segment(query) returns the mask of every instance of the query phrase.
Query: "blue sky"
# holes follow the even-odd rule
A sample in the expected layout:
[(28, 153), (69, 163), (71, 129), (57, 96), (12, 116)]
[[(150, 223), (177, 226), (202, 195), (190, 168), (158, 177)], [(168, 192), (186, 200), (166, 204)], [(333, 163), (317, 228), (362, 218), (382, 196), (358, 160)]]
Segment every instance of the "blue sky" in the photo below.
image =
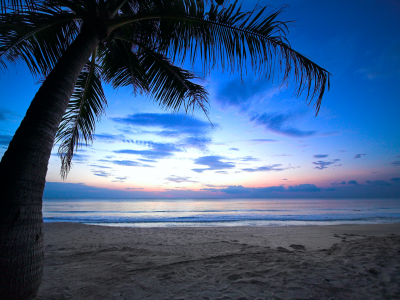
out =
[[(191, 115), (175, 114), (161, 110), (153, 100), (142, 95), (134, 95), (129, 87), (115, 91), (109, 86), (104, 86), (109, 104), (106, 113), (96, 127), (96, 139), (92, 146), (79, 150), (73, 161), (73, 167), (66, 180), (62, 181), (60, 175), (60, 163), (55, 145), (48, 169), (45, 197), (126, 198), (181, 197), (187, 198), (254, 197), (400, 197), (400, 128), (399, 124), (400, 98), (398, 92), (400, 76), (400, 3), (396, 0), (374, 1), (325, 1), (303, 0), (275, 1), (259, 1), (260, 5), (272, 5), (272, 9), (284, 4), (289, 5), (279, 20), (296, 20), (295, 25), (290, 27), (288, 38), (293, 48), (306, 55), (332, 73), (331, 90), (324, 96), (320, 112), (316, 118), (314, 108), (306, 104), (305, 96), (293, 98), (294, 86), (281, 87), (278, 76), (272, 81), (258, 80), (250, 72), (241, 80), (239, 75), (215, 70), (201, 81), (210, 93), (210, 123), (200, 110)], [(9, 141), (23, 117), (38, 87), (25, 66), (20, 64), (1, 74), (0, 133), (0, 156), (4, 153)], [(251, 10), (256, 1), (245, 1), (244, 10)]]

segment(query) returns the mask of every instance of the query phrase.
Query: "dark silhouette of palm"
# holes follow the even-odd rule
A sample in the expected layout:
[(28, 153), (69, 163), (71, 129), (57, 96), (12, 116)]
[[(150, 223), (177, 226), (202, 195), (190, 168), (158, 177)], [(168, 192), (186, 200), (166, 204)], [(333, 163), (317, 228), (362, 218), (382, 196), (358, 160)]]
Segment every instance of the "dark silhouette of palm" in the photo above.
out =
[(180, 67), (185, 62), (201, 61), (205, 74), (216, 67), (241, 72), (249, 62), (256, 75), (272, 78), (275, 67), (283, 73), (283, 84), (292, 78), (296, 85), (296, 95), (300, 95), (305, 89), (308, 100), (314, 99), (317, 113), (325, 90), (329, 85), (329, 73), (306, 57), (292, 49), (285, 37), (288, 23), (276, 20), (284, 6), (266, 15), (266, 7), (258, 7), (246, 14), (237, 3), (220, 5), (223, 1), (219, 0), (216, 4), (207, 1), (161, 0), (45, 0), (13, 0), (7, 7), (7, 1), (1, 0), (0, 39), (0, 67), (5, 68), (11, 63), (21, 60), (25, 62), (34, 76), (38, 77), (42, 83), (0, 163), (0, 179), (2, 195), (0, 206), (0, 299), (30, 299), (35, 295), (40, 285), (43, 266), (42, 200), (48, 161), (55, 141), (60, 144), (61, 176), (65, 177), (70, 169), (74, 152), (80, 145), (92, 143), (96, 122), (102, 115), (107, 104), (101, 82), (111, 83), (113, 87), (132, 86), (133, 90), (149, 94), (164, 108), (178, 111), (183, 106), (186, 112), (199, 108), (207, 114), (208, 94), (204, 87), (193, 82), (196, 77), (194, 73)]

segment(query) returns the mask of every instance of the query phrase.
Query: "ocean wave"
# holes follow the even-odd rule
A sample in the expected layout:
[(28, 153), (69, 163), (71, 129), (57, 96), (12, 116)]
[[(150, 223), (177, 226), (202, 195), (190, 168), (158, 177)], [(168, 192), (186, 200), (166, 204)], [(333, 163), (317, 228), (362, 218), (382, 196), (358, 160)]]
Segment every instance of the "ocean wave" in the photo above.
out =
[(326, 222), (341, 221), (372, 221), (385, 220), (393, 222), (400, 222), (400, 216), (374, 217), (359, 217), (355, 216), (353, 217), (349, 216), (340, 218), (336, 217), (328, 217), (310, 216), (306, 217), (302, 216), (291, 216), (289, 217), (279, 216), (275, 218), (271, 217), (233, 216), (225, 216), (217, 218), (213, 217), (199, 217), (195, 216), (183, 217), (159, 218), (153, 218), (149, 217), (145, 218), (117, 217), (90, 217), (92, 218), (84, 217), (77, 217), (73, 218), (69, 217), (45, 217), (43, 222), (68, 222), (91, 223), (160, 223), (177, 222), (181, 223), (200, 222), (205, 222), (209, 223), (216, 222), (250, 221), (311, 221), (315, 222), (322, 221)]

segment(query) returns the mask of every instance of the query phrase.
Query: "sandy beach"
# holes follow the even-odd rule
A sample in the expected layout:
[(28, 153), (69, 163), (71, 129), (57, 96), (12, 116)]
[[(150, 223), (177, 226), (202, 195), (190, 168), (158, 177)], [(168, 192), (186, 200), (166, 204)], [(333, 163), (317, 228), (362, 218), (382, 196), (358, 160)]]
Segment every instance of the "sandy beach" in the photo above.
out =
[(45, 267), (43, 281), (36, 299), (227, 299), (400, 299), (400, 224), (360, 225), (267, 227), (151, 228), (125, 228), (85, 225), (73, 223), (44, 223), (45, 243)]

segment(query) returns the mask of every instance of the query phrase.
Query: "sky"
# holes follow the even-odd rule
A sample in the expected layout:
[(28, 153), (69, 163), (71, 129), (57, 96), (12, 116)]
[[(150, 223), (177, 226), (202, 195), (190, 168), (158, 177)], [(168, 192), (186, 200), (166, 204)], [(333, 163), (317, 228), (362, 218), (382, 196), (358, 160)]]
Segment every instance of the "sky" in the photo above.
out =
[[(183, 111), (176, 114), (161, 109), (155, 101), (144, 95), (135, 95), (131, 88), (122, 88), (116, 91), (109, 86), (104, 86), (108, 102), (106, 113), (96, 125), (96, 138), (92, 146), (79, 149), (73, 160), (73, 167), (66, 180), (62, 181), (56, 144), (49, 163), (44, 198), (308, 198), (400, 197), (400, 128), (399, 124), (400, 98), (398, 91), (400, 76), (400, 3), (396, 0), (376, 0), (326, 1), (310, 0), (260, 1), (258, 5), (271, 5), (270, 11), (284, 4), (289, 5), (278, 19), (284, 21), (296, 21), (289, 29), (288, 39), (293, 49), (309, 57), (332, 74), (330, 91), (325, 94), (319, 114), (315, 116), (313, 105), (308, 106), (304, 95), (298, 98), (293, 98), (294, 88), (292, 84), (282, 87), (278, 75), (273, 81), (258, 80), (250, 72), (241, 79), (239, 75), (216, 69), (197, 83), (204, 84), (209, 93), (209, 121), (200, 110), (186, 116)], [(20, 123), (39, 86), (22, 63), (0, 74), (0, 157), (4, 153), (10, 140)], [(244, 1), (243, 10), (250, 11), (257, 1)]]

